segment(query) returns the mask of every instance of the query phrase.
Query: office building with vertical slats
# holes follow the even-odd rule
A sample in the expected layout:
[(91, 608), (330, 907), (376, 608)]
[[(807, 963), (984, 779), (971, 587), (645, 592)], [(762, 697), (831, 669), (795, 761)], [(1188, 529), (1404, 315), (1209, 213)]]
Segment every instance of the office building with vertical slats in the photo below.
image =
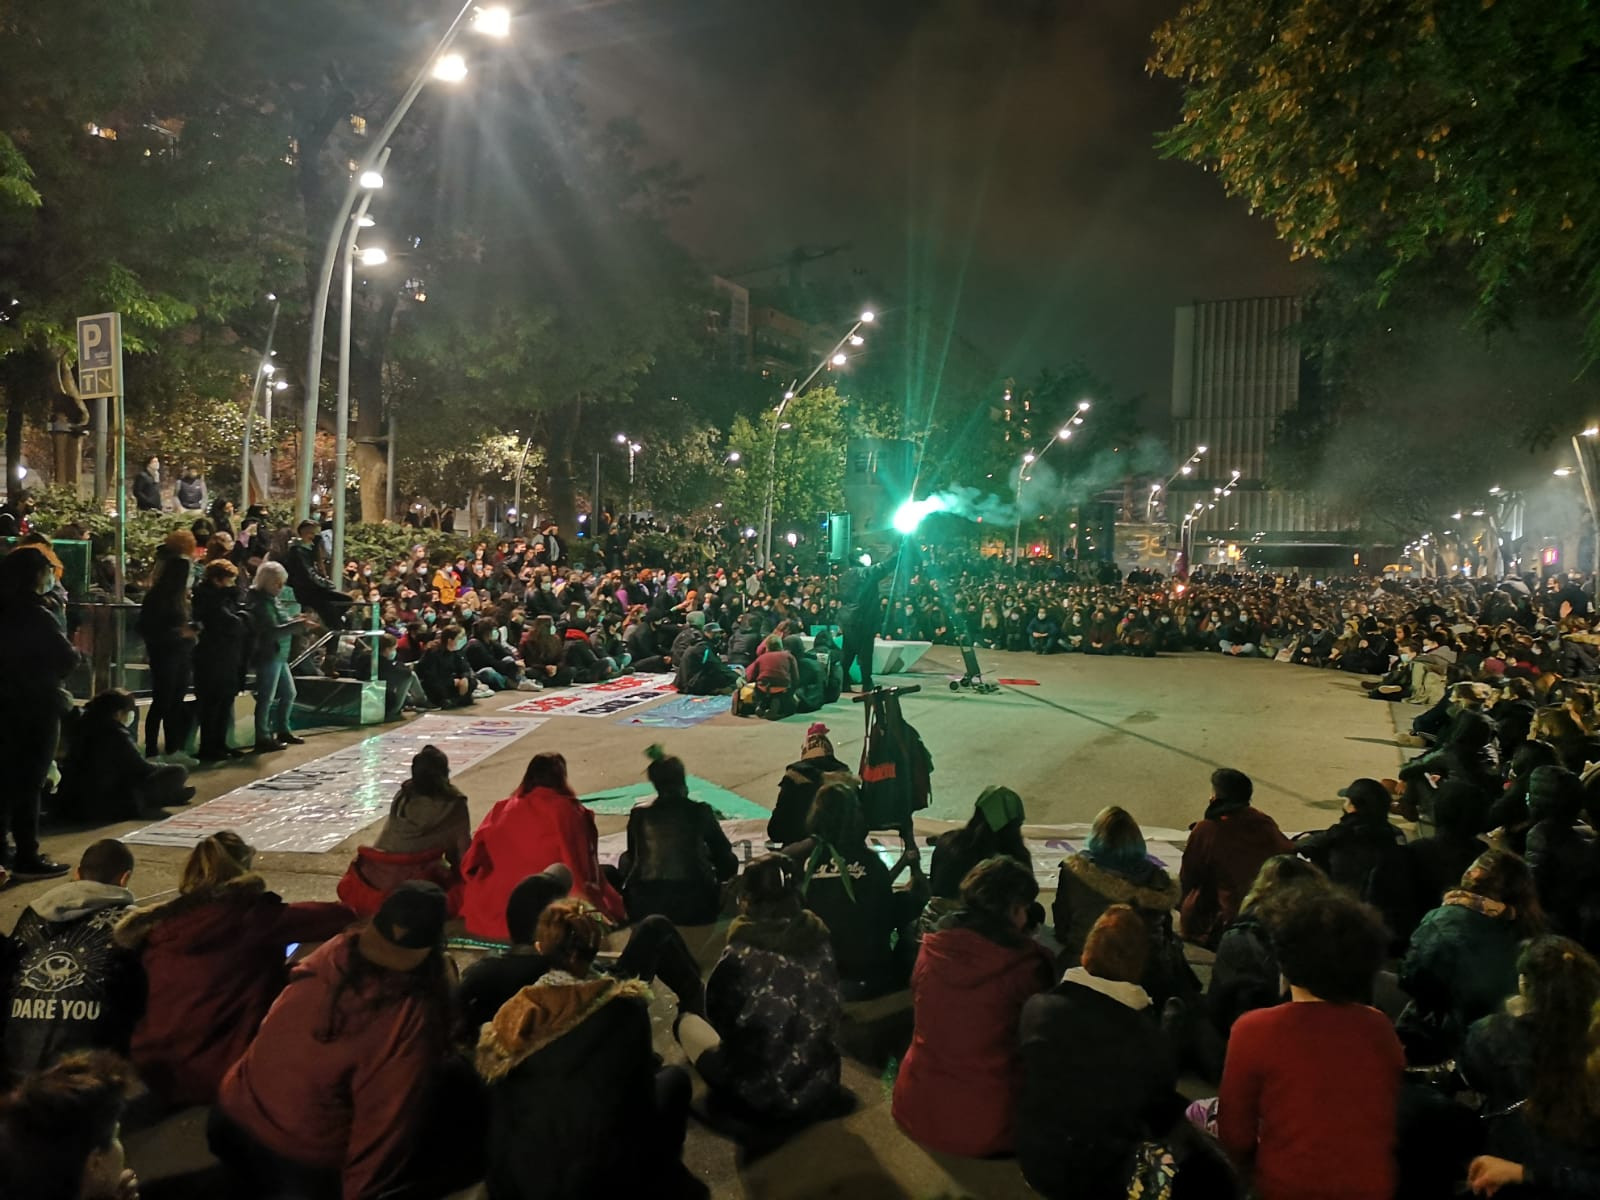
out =
[[(1347, 522), (1336, 521), (1305, 493), (1270, 486), (1273, 441), (1278, 418), (1298, 403), (1304, 365), (1296, 333), (1302, 303), (1294, 296), (1205, 301), (1177, 308), (1175, 316), (1172, 391), (1172, 447), (1175, 461), (1182, 462), (1199, 444), (1208, 447), (1196, 474), (1174, 481), (1168, 504), (1169, 519), (1176, 525), (1196, 501), (1215, 507), (1203, 509), (1196, 523), (1196, 562), (1205, 560), (1200, 544), (1211, 540), (1263, 549), (1269, 561), (1334, 562), (1355, 539)], [(1229, 497), (1218, 499), (1214, 490), (1227, 485), (1234, 469), (1242, 475)]]

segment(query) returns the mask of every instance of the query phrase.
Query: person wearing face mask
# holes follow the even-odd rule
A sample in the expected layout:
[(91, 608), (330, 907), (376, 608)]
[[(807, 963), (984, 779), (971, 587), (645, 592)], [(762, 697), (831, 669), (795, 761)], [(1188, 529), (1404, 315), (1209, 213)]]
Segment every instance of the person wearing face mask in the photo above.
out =
[(484, 617), (473, 623), (473, 638), (464, 644), (466, 659), (478, 682), (494, 691), (512, 690), (531, 691), (541, 690), (539, 683), (523, 678), (523, 667), (500, 639), (500, 629), (494, 618)]
[(1061, 633), (1059, 624), (1055, 621), (1046, 607), (1040, 604), (1026, 628), (1030, 648), (1035, 654), (1043, 655), (1053, 653)]
[(45, 879), (65, 874), (68, 868), (40, 853), (37, 832), (41, 796), (58, 741), (61, 719), (68, 702), (61, 686), (80, 658), (47, 608), (44, 597), (57, 581), (53, 556), (36, 546), (23, 546), (0, 558), (0, 782), (5, 824), (15, 844), (14, 856), (0, 841), (0, 865), (18, 879)]
[(459, 626), (449, 625), (440, 631), (434, 643), (429, 646), (418, 663), (417, 672), (430, 702), (441, 708), (469, 707), (474, 701), (477, 683), (465, 658), (464, 650), (466, 639), (465, 633)]
[(91, 699), (66, 737), (68, 748), (51, 813), (57, 817), (98, 824), (164, 817), (163, 808), (183, 805), (196, 794), (182, 765), (151, 762), (141, 755), (132, 735), (138, 712), (132, 694), (121, 689), (111, 689)]

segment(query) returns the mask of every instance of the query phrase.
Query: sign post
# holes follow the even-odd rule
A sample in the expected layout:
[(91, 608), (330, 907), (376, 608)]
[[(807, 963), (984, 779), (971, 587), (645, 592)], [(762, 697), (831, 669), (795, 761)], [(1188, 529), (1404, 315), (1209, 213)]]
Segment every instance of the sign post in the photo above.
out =
[[(114, 598), (120, 602), (124, 595), (126, 506), (126, 435), (123, 396), (122, 341), (120, 314), (113, 312), (77, 318), (78, 368), (78, 388), (81, 399), (96, 401), (94, 488), (96, 499), (103, 501), (107, 493), (107, 454), (106, 437), (108, 425), (114, 427), (115, 467), (113, 498), (117, 548), (117, 569)], [(107, 412), (107, 400), (112, 401), (112, 413)]]

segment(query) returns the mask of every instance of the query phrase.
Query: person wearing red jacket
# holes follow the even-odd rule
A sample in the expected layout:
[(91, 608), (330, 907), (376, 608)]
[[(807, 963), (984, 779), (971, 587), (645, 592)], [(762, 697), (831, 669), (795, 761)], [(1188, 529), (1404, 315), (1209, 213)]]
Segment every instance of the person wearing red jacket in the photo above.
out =
[(505, 917), (507, 901), (518, 884), (557, 862), (565, 864), (573, 876), (572, 892), (620, 925), (628, 920), (622, 897), (601, 872), (597, 850), (598, 834), (593, 814), (577, 799), (568, 782), (566, 760), (560, 753), (548, 752), (533, 756), (516, 791), (491, 809), (476, 831), (461, 864), (464, 885), (461, 913), (469, 933), (476, 937), (503, 942), (510, 940)]
[(341, 935), (299, 963), (246, 1051), (225, 1076), (209, 1123), (207, 1140), (231, 1177), (230, 1197), (325, 1196), (362, 1200), (391, 1195), (396, 1185), (419, 1183), (430, 1167), (417, 1149), (449, 1045), (450, 973), (442, 942), (447, 909), (444, 892), (431, 882), (412, 880), (392, 891), (367, 927)]
[(177, 898), (129, 913), (117, 925), (112, 937), (118, 948), (139, 953), (147, 981), (147, 1006), (131, 1038), (131, 1059), (158, 1102), (173, 1108), (213, 1102), (222, 1076), (241, 1055), (287, 978), (286, 951), (294, 943), (324, 941), (347, 927), (354, 915), (341, 904), (317, 902), (284, 903), (251, 868), (254, 852), (237, 834), (224, 830), (199, 842), (184, 865)]
[(1247, 775), (1230, 768), (1218, 768), (1211, 776), (1212, 795), (1203, 819), (1191, 827), (1180, 867), (1180, 933), (1187, 940), (1214, 949), (1223, 931), (1237, 916), (1239, 907), (1264, 862), (1275, 855), (1295, 853), (1294, 846), (1270, 816), (1251, 806), (1254, 785)]
[(943, 1152), (976, 1158), (1014, 1150), (1016, 1105), (1021, 1083), (1018, 1030), (1023, 1004), (1053, 984), (1052, 956), (1029, 935), (1030, 911), (1040, 890), (1031, 869), (1005, 855), (983, 860), (967, 874), (961, 885), (962, 909), (949, 915), (923, 940), (912, 977), (915, 1030), (894, 1086), (892, 1113), (899, 1126), (919, 1144)]

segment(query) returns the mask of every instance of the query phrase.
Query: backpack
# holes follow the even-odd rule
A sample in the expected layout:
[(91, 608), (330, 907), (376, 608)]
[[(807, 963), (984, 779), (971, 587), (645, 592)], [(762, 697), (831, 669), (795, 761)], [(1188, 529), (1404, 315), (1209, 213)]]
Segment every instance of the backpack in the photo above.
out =
[(869, 829), (901, 829), (908, 825), (913, 813), (927, 807), (931, 801), (931, 757), (918, 733), (902, 717), (898, 696), (886, 694), (867, 704), (867, 734), (859, 772), (862, 783), (859, 801)]

